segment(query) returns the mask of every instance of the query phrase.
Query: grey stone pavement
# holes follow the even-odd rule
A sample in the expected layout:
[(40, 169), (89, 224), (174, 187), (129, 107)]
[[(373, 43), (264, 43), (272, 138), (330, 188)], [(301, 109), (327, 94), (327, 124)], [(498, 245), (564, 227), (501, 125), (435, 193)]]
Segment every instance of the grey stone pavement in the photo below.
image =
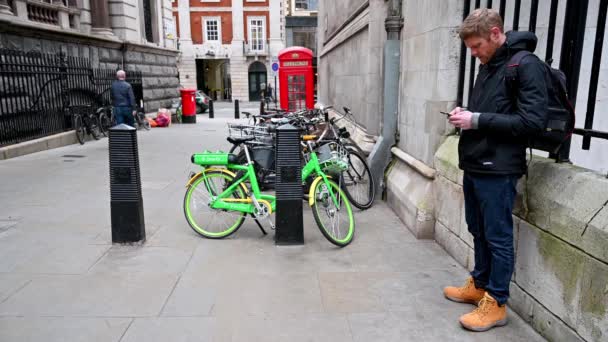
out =
[(339, 249), (326, 241), (316, 226), (309, 209), (304, 210), (305, 246), (276, 247), (272, 235), (264, 236), (249, 219), (234, 236), (223, 240), (206, 240), (192, 231), (183, 217), (182, 200), (189, 171), (197, 169), (188, 159), (193, 152), (225, 148), (226, 123), (233, 114), (231, 105), (217, 103), (216, 120), (200, 114), (197, 125), (178, 125), (138, 132), (147, 240), (142, 246), (111, 245), (108, 139), (41, 152), (0, 162), (0, 341), (383, 341), (542, 341), (541, 337), (512, 312), (509, 325), (484, 333), (469, 333), (459, 326), (458, 317), (474, 308), (470, 305), (453, 303), (443, 299), (441, 290), (445, 285), (461, 283), (468, 274), (435, 242), (416, 240), (390, 209), (381, 200), (369, 211), (356, 212), (356, 239), (347, 248)]

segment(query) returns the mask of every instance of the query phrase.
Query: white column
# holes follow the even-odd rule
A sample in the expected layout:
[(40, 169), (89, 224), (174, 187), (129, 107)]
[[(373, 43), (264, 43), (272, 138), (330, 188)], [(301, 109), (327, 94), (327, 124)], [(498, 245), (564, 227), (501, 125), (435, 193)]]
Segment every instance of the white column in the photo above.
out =
[(187, 43), (192, 44), (191, 33), (190, 13), (190, 9), (189, 0), (178, 0), (178, 11), (179, 21), (180, 41), (180, 45)]
[(246, 23), (244, 23), (243, 0), (233, 0), (232, 3), (233, 35), (232, 46), (232, 53), (230, 61), (232, 92), (232, 98), (241, 101), (248, 101), (248, 68), (246, 58), (243, 53), (244, 29), (246, 27)]
[(194, 54), (194, 50), (191, 37), (190, 10), (189, 0), (178, 0), (178, 10), (180, 33), (179, 43), (181, 54), (180, 60), (178, 67), (180, 74), (180, 82), (182, 86), (190, 88), (196, 88), (196, 64)]
[(270, 46), (270, 56), (277, 56), (279, 51), (284, 48), (285, 44), (281, 38), (281, 4), (282, 0), (270, 0), (269, 4), (270, 22), (270, 36), (269, 40)]
[(8, 1), (9, 0), (0, 0), (0, 14), (13, 15), (12, 8), (9, 6)]

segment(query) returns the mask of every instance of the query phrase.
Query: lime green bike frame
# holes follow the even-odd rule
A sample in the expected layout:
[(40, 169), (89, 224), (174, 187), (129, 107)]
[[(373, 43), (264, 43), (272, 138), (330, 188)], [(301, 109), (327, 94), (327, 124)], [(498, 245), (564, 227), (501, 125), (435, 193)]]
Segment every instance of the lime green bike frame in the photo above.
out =
[[(265, 201), (269, 203), (271, 212), (276, 211), (276, 197), (271, 195), (262, 194), (257, 179), (253, 163), (246, 165), (231, 164), (227, 163), (225, 167), (229, 170), (236, 170), (238, 179), (232, 182), (232, 184), (221, 193), (214, 197), (209, 203), (211, 208), (225, 210), (242, 212), (252, 214), (256, 213), (256, 206), (253, 200), (242, 203), (243, 202), (224, 201), (223, 199), (232, 199), (232, 195), (243, 182), (249, 181), (251, 186), (251, 190), (256, 201)], [(318, 182), (322, 181), (327, 184), (329, 177), (321, 169), (316, 153), (310, 152), (310, 159), (302, 170), (302, 183), (309, 177), (314, 174), (318, 176), (313, 182), (310, 189), (309, 200), (309, 205), (313, 206), (315, 199), (314, 190)], [(339, 203), (336, 196), (330, 185), (326, 187), (335, 205), (339, 208)], [(204, 181), (208, 190), (211, 186), (206, 177)], [(201, 173), (203, 177), (208, 169), (206, 168)], [(211, 169), (217, 170), (216, 167)], [(240, 175), (237, 171), (241, 171)]]

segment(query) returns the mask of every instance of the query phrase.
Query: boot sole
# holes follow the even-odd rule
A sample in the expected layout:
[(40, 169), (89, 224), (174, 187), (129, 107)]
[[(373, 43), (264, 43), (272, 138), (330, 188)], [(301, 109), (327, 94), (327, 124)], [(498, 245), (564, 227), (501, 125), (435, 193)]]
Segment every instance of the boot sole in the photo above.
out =
[(476, 305), (478, 305), (478, 301), (466, 299), (463, 299), (455, 297), (444, 295), (446, 299), (447, 299), (454, 302), (462, 303), (466, 303)]
[(468, 326), (461, 322), (460, 322), (463, 327), (468, 330), (478, 332), (483, 332), (491, 329), (495, 327), (505, 326), (507, 323), (507, 318), (500, 320), (488, 326), (482, 327), (476, 327)]

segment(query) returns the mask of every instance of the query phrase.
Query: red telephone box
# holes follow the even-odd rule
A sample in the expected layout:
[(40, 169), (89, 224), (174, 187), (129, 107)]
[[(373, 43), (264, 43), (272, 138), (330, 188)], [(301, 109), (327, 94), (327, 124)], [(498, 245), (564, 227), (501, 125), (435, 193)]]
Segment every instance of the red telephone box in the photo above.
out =
[(280, 66), (279, 70), (280, 92), (280, 98), (281, 108), (285, 110), (294, 111), (305, 109), (314, 109), (314, 76), (312, 63), (313, 53), (311, 50), (303, 47), (290, 47), (280, 51), (278, 55)]

